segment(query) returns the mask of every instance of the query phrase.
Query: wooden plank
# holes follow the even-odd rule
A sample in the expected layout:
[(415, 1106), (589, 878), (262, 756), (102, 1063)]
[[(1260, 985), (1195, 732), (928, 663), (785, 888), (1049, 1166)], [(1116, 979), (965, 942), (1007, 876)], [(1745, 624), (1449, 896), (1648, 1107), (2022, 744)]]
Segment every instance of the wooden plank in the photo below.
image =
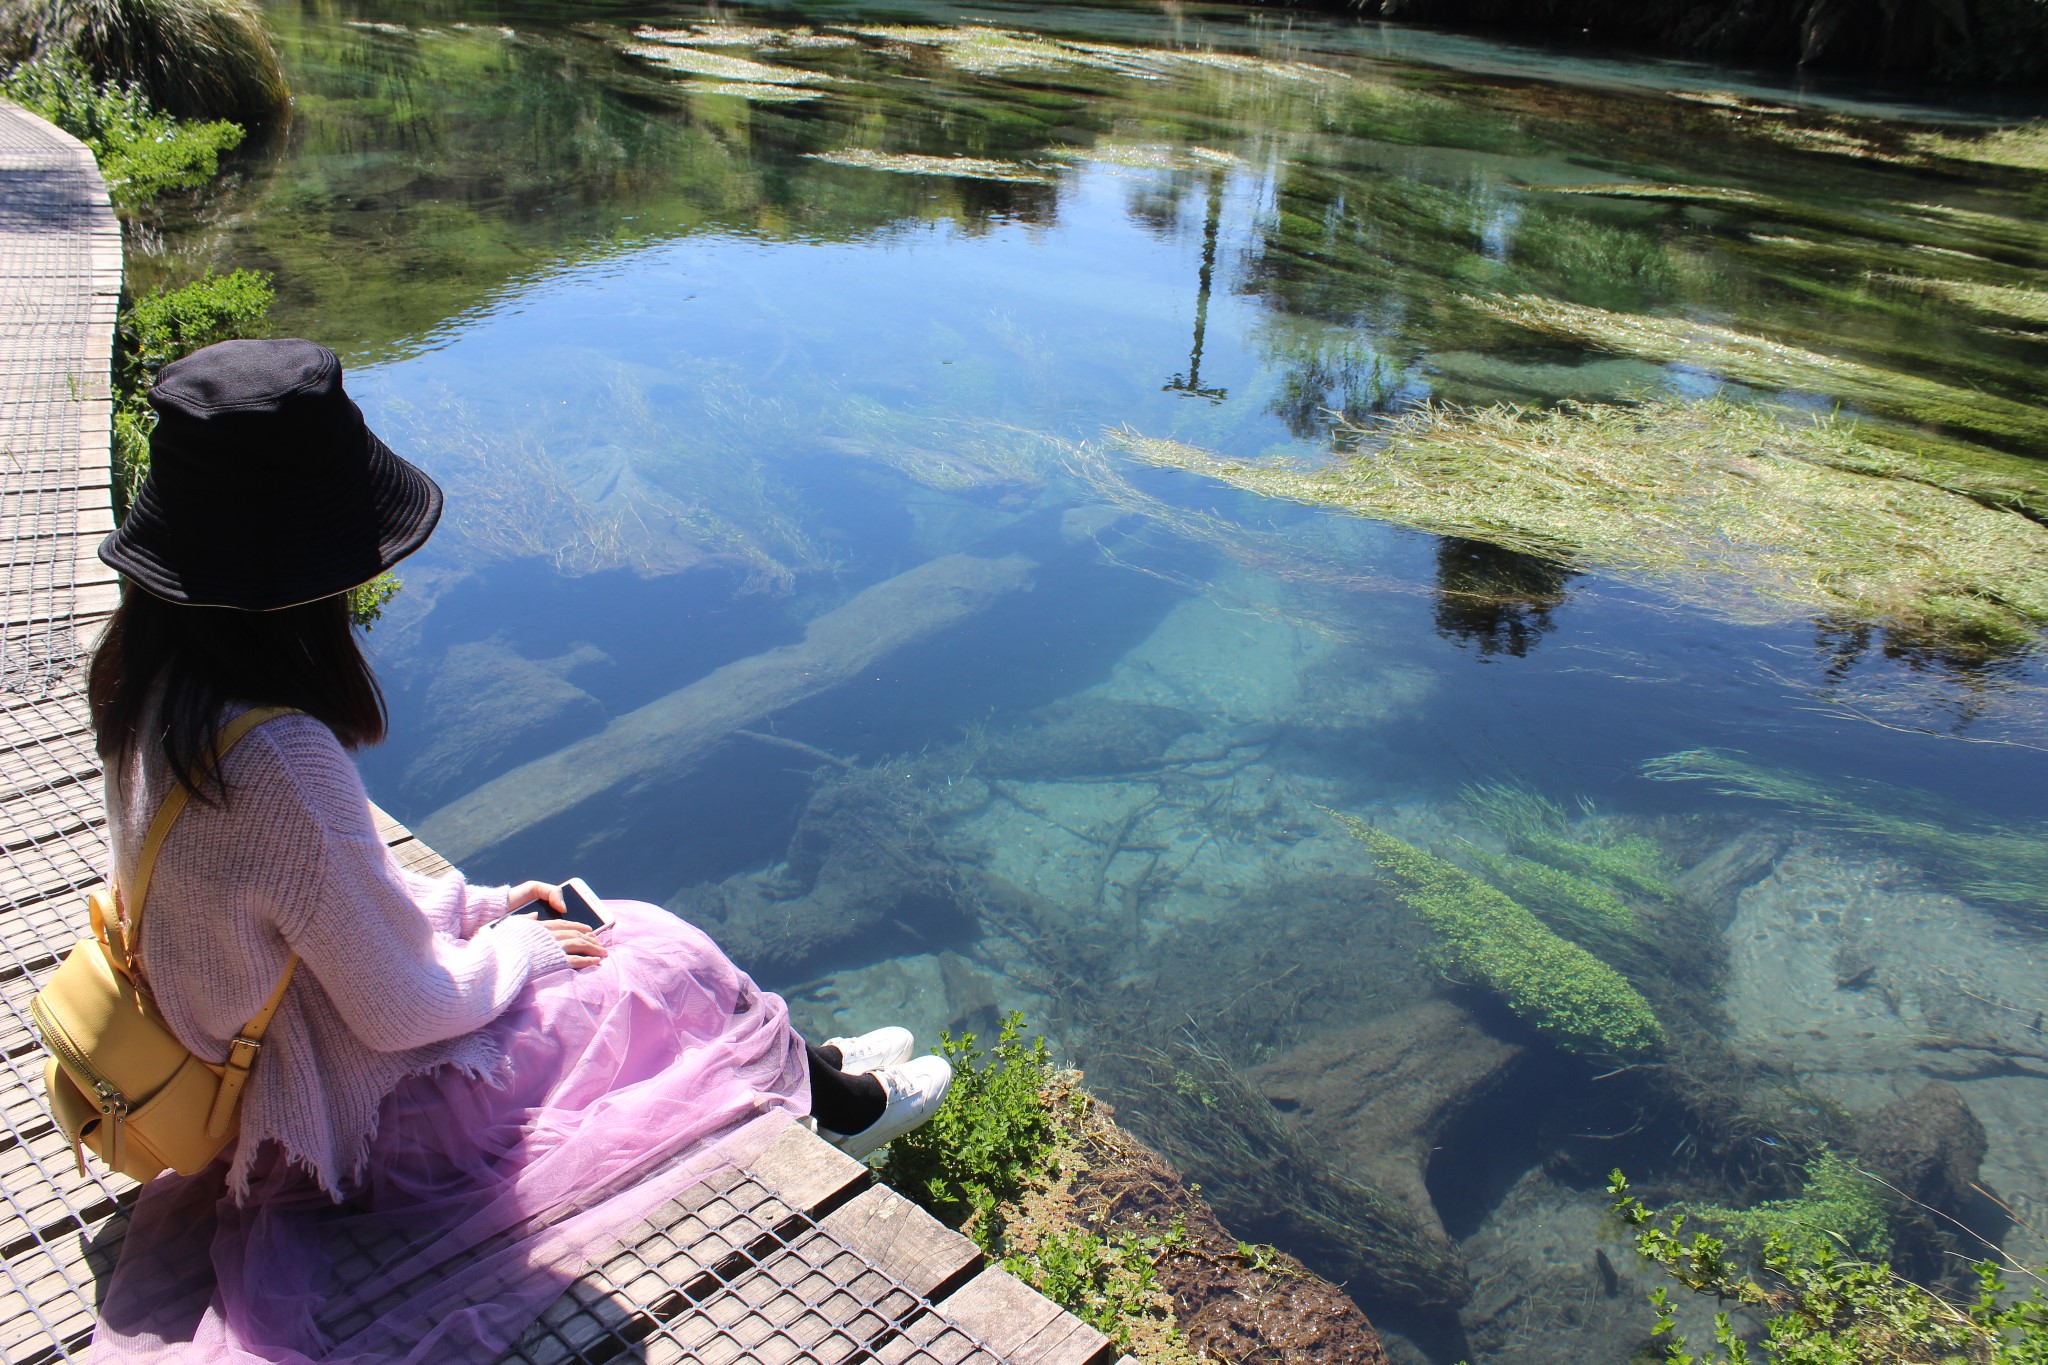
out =
[(974, 1335), (1014, 1365), (1109, 1365), (1115, 1356), (1111, 1341), (998, 1267), (987, 1267), (942, 1303), (942, 1315)]
[(868, 1168), (822, 1140), (802, 1124), (791, 1124), (748, 1168), (751, 1174), (791, 1207), (816, 1216), (842, 1199), (845, 1195), (866, 1185), (872, 1177)]
[(878, 1184), (862, 1192), (821, 1221), (823, 1229), (922, 1299), (940, 1299), (955, 1290), (983, 1266), (984, 1257), (973, 1243), (891, 1189)]

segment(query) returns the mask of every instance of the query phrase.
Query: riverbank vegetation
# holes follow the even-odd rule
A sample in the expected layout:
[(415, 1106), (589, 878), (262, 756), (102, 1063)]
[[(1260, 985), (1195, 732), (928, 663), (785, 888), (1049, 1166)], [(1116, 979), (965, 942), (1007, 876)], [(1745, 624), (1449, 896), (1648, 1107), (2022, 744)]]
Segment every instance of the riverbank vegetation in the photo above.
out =
[(1162, 1255), (1187, 1249), (1186, 1225), (1121, 1229), (1084, 1226), (1061, 1195), (1079, 1165), (1093, 1105), (1074, 1074), (1055, 1067), (1043, 1037), (1025, 1042), (1021, 1015), (1006, 1016), (992, 1050), (984, 1051), (975, 1035), (943, 1036), (937, 1051), (954, 1066), (955, 1080), (944, 1107), (927, 1124), (889, 1145), (880, 1173), (884, 1181), (960, 1231), (1014, 1274), (1150, 1365), (1171, 1365), (1196, 1359), (1176, 1326), (1171, 1300), (1158, 1286), (1157, 1263)]
[(116, 208), (132, 214), (163, 195), (204, 185), (217, 174), (220, 155), (242, 143), (245, 129), (234, 122), (177, 120), (153, 105), (138, 84), (96, 78), (73, 53), (59, 52), (20, 63), (0, 78), (0, 94), (79, 138), (95, 156)]
[[(246, 130), (237, 122), (176, 117), (160, 102), (153, 86), (130, 68), (154, 55), (217, 62), (217, 69), (179, 77), (193, 87), (171, 97), (173, 107), (244, 107), (206, 83), (232, 82), (257, 47), (274, 72), (277, 62), (251, 8), (215, 0), (175, 0), (168, 4), (138, 4), (126, 17), (87, 4), (38, 16), (35, 7), (16, 7), (0, 15), (0, 50), (9, 42), (34, 52), (0, 75), (0, 93), (76, 137), (92, 152), (115, 208), (126, 221), (149, 215), (165, 197), (200, 188), (216, 178), (221, 155), (240, 145)], [(161, 284), (139, 297), (125, 290), (118, 313), (110, 388), (113, 512), (122, 517), (148, 472), (153, 414), (146, 397), (163, 366), (218, 341), (265, 335), (276, 293), (267, 274), (243, 269), (221, 275), (209, 270), (184, 285)], [(352, 616), (367, 630), (402, 586), (395, 574), (387, 573), (349, 593)], [(105, 57), (120, 36), (123, 62)], [(162, 40), (151, 36), (151, 23), (164, 29)], [(279, 77), (277, 103), (286, 97)], [(240, 31), (253, 25), (254, 41)]]
[(76, 60), (97, 81), (137, 92), (153, 108), (177, 118), (263, 120), (283, 113), (291, 96), (257, 6), (249, 0), (13, 0), (0, 8), (0, 62)]

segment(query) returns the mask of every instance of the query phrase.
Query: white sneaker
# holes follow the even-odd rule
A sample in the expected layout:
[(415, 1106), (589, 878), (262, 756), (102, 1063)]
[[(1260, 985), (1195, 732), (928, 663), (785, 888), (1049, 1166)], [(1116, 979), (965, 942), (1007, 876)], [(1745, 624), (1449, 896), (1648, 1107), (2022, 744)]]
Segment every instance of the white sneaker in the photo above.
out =
[(889, 1066), (908, 1061), (915, 1053), (915, 1040), (910, 1030), (890, 1025), (853, 1038), (828, 1038), (823, 1046), (838, 1049), (843, 1057), (839, 1069), (846, 1074), (868, 1074)]
[(927, 1055), (873, 1072), (886, 1097), (885, 1111), (875, 1123), (857, 1133), (844, 1135), (820, 1128), (820, 1135), (854, 1158), (862, 1160), (892, 1140), (918, 1128), (938, 1112), (951, 1085), (953, 1074), (950, 1064), (942, 1057)]

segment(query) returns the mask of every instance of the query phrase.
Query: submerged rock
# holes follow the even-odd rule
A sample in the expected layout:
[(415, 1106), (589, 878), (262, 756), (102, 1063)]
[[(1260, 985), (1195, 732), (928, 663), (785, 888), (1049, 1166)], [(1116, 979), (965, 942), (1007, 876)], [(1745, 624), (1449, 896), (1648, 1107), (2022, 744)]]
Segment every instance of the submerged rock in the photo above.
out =
[(1925, 1282), (1956, 1277), (1968, 1279), (1968, 1267), (1991, 1248), (1991, 1241), (1973, 1230), (1974, 1216), (1988, 1202), (1976, 1189), (1988, 1146), (1986, 1131), (1959, 1090), (1943, 1082), (1932, 1082), (1858, 1122), (1854, 1139), (1860, 1165), (1886, 1183), (1905, 1202), (1894, 1210), (1895, 1261), (1905, 1273)]
[(1334, 1165), (1398, 1201), (1410, 1214), (1433, 1254), (1461, 1264), (1460, 1254), (1445, 1229), (1427, 1187), (1428, 1166), (1439, 1139), (1459, 1116), (1510, 1082), (1525, 1049), (1491, 1036), (1471, 1013), (1447, 1000), (1430, 1000), (1358, 1027), (1312, 1040), (1252, 1070), (1248, 1079), (1286, 1119), (1328, 1153)]
[(1895, 1187), (1900, 1194), (1942, 1213), (1961, 1215), (1970, 1207), (1987, 1145), (1986, 1132), (1958, 1089), (1950, 1085), (1934, 1081), (1860, 1122), (1856, 1141), (1861, 1160)]

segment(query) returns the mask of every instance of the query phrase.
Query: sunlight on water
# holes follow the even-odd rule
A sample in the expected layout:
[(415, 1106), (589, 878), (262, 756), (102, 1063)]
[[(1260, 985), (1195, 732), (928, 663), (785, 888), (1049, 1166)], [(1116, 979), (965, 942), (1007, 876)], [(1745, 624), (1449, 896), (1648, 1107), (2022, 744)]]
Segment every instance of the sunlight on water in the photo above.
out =
[(1953, 1084), (1987, 1132), (1983, 1202), (1957, 1215), (2036, 1263), (2048, 1200), (2048, 783), (2040, 632), (2046, 624), (2048, 185), (1961, 111), (1794, 93), (1691, 64), (1559, 61), (1482, 43), (1204, 7), (601, 12), (329, 3), (272, 11), (299, 101), (293, 126), (241, 154), (228, 188), (164, 230), (163, 278), (246, 264), (276, 273), (280, 329), (332, 342), (376, 427), (448, 487), (449, 515), (371, 639), (392, 697), (394, 739), (363, 762), (374, 795), (477, 876), (582, 876), (698, 920), (819, 1034), (902, 1021), (927, 1039), (1022, 1007), (1132, 1125), (1185, 1167), (1242, 1237), (1279, 1242), (1358, 1295), (1404, 1361), (1621, 1362), (1642, 1338), (1649, 1277), (1601, 1223), (1607, 1170), (1707, 1203), (1777, 1197), (1819, 1144), (1853, 1150), (1872, 1114), (1936, 1081)]

